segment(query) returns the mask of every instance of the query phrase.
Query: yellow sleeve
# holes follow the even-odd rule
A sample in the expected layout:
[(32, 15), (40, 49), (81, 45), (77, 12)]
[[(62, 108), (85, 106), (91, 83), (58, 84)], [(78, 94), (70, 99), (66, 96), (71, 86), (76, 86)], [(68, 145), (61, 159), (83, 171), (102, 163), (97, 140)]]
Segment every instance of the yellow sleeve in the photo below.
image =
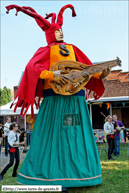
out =
[(92, 76), (95, 78), (99, 79), (101, 75), (100, 71), (99, 73), (98, 73)]
[(41, 72), (39, 78), (44, 79), (49, 79), (49, 81), (53, 81), (53, 71), (51, 71), (45, 70)]

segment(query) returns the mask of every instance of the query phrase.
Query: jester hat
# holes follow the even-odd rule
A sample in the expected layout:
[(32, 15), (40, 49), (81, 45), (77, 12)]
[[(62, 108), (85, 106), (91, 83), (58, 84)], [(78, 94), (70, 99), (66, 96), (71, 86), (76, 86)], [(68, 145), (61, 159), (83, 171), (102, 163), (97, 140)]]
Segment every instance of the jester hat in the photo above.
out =
[[(58, 17), (57, 15), (57, 20), (55, 23), (56, 18), (56, 14), (54, 13), (52, 13), (48, 14), (44, 19), (41, 15), (37, 14), (37, 13), (33, 8), (24, 6), (22, 7), (21, 7), (17, 5), (12, 5), (6, 6), (7, 11), (5, 12), (8, 13), (10, 12), (8, 11), (15, 8), (16, 10), (16, 15), (17, 15), (19, 11), (20, 11), (34, 18), (36, 21), (39, 27), (45, 32), (47, 43), (49, 44), (53, 42), (56, 42), (55, 33), (56, 30), (58, 29), (62, 29), (63, 21), (63, 14), (65, 10), (65, 9), (70, 8), (72, 11), (72, 16), (75, 17), (76, 15), (74, 8), (71, 4), (66, 4), (68, 5), (63, 6), (59, 12)], [(51, 24), (47, 19), (50, 17), (52, 17)]]

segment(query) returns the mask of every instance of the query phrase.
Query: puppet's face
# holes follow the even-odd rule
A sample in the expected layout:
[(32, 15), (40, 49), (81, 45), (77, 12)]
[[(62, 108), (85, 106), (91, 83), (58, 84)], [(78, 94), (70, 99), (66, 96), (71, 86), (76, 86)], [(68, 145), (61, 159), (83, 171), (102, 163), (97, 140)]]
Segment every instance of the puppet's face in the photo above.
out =
[(57, 42), (61, 41), (65, 41), (64, 40), (62, 29), (57, 29), (55, 32), (55, 37)]
[(67, 125), (70, 126), (72, 125), (72, 119), (73, 118), (69, 117), (67, 119)]

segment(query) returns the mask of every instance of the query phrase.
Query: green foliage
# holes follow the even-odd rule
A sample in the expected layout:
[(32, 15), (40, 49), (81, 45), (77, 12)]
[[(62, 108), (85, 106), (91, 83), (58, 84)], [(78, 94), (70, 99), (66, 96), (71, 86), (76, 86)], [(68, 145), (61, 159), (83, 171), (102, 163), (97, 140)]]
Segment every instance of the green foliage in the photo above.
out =
[[(120, 156), (118, 157), (114, 157), (114, 161), (110, 160), (107, 159), (107, 153), (103, 150), (102, 150), (100, 158), (101, 162), (102, 176), (102, 184), (94, 186), (88, 187), (82, 187), (72, 188), (68, 188), (68, 193), (128, 193), (129, 187), (129, 183), (128, 185), (129, 179), (129, 167), (128, 163), (129, 159), (129, 156), (127, 156), (127, 150), (120, 150)], [(11, 167), (5, 175), (4, 178), (4, 180), (0, 182), (0, 185), (19, 185), (19, 186), (21, 185), (17, 183), (17, 178), (12, 178), (11, 176), (13, 171), (13, 167)], [(19, 171), (21, 167), (22, 163), (20, 163), (18, 170)], [(28, 193), (26, 192), (19, 192), (22, 193)], [(0, 186), (0, 190), (1, 192), (1, 188)], [(14, 193), (18, 193), (17, 191)], [(32, 192), (30, 193), (34, 193), (36, 192)], [(12, 192), (7, 192), (10, 193)]]
[(8, 103), (12, 100), (11, 91), (10, 89), (5, 86), (2, 91), (1, 87), (0, 90), (0, 106), (2, 106)]

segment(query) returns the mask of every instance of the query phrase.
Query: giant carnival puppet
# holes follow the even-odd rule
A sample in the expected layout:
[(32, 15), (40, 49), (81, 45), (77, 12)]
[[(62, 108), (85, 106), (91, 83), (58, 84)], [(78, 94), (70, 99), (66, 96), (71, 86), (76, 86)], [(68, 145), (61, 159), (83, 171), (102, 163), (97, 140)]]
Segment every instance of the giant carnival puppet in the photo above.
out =
[[(14, 111), (16, 111), (17, 107), (21, 107), (21, 115), (24, 116), (31, 105), (32, 118), (34, 116), (33, 105), (40, 109), (37, 116), (33, 130), (30, 147), (18, 175), (18, 182), (22, 184), (31, 185), (62, 185), (62, 187), (76, 187), (93, 186), (102, 183), (102, 177), (99, 156), (90, 119), (88, 107), (85, 98), (92, 92), (95, 99), (96, 100), (101, 97), (104, 91), (104, 86), (102, 79), (108, 75), (110, 71), (109, 66), (100, 71), (95, 71), (89, 70), (93, 66), (92, 63), (84, 53), (74, 45), (64, 42), (62, 29), (63, 21), (63, 14), (66, 8), (70, 8), (72, 11), (72, 17), (76, 16), (74, 8), (71, 4), (62, 7), (56, 19), (56, 13), (50, 13), (44, 18), (33, 9), (30, 7), (22, 7), (15, 5), (10, 5), (6, 7), (8, 14), (10, 9), (16, 9), (16, 15), (20, 11), (34, 18), (39, 26), (45, 33), (48, 46), (39, 48), (26, 66), (23, 76), (16, 95), (16, 101)], [(51, 24), (47, 19), (52, 16)], [(40, 106), (40, 100), (43, 96), (43, 101)]]

